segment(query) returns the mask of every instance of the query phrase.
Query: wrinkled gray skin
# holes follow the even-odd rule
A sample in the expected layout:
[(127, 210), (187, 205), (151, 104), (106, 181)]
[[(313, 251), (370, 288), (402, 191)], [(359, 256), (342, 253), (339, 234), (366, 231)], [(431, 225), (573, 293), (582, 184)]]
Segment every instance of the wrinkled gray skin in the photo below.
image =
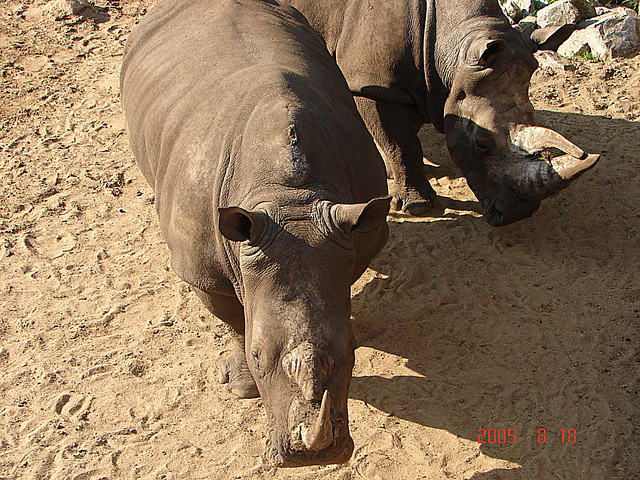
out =
[(233, 327), (238, 336), (238, 347), (222, 366), (221, 378), (238, 397), (262, 396), (270, 429), (268, 457), (281, 466), (346, 462), (354, 446), (348, 430), (347, 400), (353, 364), (355, 343), (350, 320), (350, 287), (385, 243), (388, 235), (386, 216), (389, 209), (384, 164), (358, 112), (348, 86), (320, 38), (294, 8), (252, 0), (166, 0), (151, 10), (131, 34), (127, 43), (121, 75), (121, 92), (132, 149), (142, 172), (154, 189), (161, 228), (172, 254), (172, 266), (182, 279), (191, 284), (210, 311)]
[(483, 207), (485, 219), (493, 225), (504, 225), (529, 216), (538, 208), (541, 200), (563, 187), (595, 163), (597, 156), (573, 160), (563, 157), (555, 166), (540, 159), (540, 152), (558, 145), (537, 143), (527, 151), (517, 145), (516, 135), (524, 128), (535, 124), (534, 110), (528, 98), (529, 79), (538, 65), (532, 53), (539, 49), (555, 49), (571, 32), (571, 27), (538, 30), (530, 38), (513, 29), (495, 0), (285, 0), (300, 10), (324, 40), (346, 78), (361, 113), (384, 157), (394, 181), (392, 207), (414, 215), (425, 214), (436, 197), (423, 172), (423, 155), (417, 132), (424, 123), (432, 123), (436, 129), (445, 134), (452, 159), (459, 166)]

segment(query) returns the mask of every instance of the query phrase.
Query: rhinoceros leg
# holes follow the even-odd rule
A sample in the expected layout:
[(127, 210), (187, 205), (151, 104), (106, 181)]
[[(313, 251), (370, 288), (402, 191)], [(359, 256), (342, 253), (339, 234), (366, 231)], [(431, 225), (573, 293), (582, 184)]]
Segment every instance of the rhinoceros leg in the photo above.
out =
[(244, 336), (236, 338), (235, 344), (230, 355), (221, 362), (219, 366), (219, 381), (223, 384), (228, 384), (229, 391), (240, 398), (254, 398), (260, 396), (254, 379), (249, 369), (246, 358), (243, 345), (244, 343)]
[(210, 312), (223, 321), (231, 326), (235, 333), (231, 354), (219, 364), (219, 383), (227, 383), (229, 391), (241, 398), (254, 398), (259, 396), (258, 389), (248, 366), (244, 349), (244, 310), (242, 304), (235, 298), (201, 290), (193, 286), (195, 292)]
[(384, 100), (374, 100), (369, 98), (355, 96), (355, 101), (360, 113), (379, 148), (387, 166), (387, 171), (391, 173), (393, 180), (391, 191), (393, 198), (392, 209), (413, 215), (422, 215), (431, 210), (436, 198), (436, 194), (424, 174), (424, 168), (422, 148), (416, 132), (422, 124), (413, 111), (411, 105)]

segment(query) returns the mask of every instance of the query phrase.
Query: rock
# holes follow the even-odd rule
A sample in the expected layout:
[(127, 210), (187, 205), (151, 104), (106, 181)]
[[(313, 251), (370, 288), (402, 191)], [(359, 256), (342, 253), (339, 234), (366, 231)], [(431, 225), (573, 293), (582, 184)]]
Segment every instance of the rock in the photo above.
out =
[(91, 9), (93, 7), (89, 4), (81, 0), (56, 0), (55, 3), (59, 10), (69, 15), (79, 15), (87, 9)]
[(558, 53), (565, 57), (570, 58), (579, 54), (591, 54), (594, 58), (603, 60), (613, 57), (622, 57), (635, 55), (640, 49), (640, 16), (633, 10), (622, 7), (619, 7), (605, 14), (591, 19), (578, 25), (579, 29), (574, 32), (569, 39), (560, 46)]
[(552, 4), (538, 11), (537, 17), (540, 28), (551, 27), (559, 27), (563, 25), (569, 25), (577, 23), (580, 21), (580, 11), (568, 0), (561, 0), (561, 1), (552, 3)]
[(140, 359), (134, 359), (128, 364), (127, 369), (130, 374), (137, 377), (141, 377), (145, 374), (149, 367), (146, 362)]
[(519, 6), (524, 16), (532, 15), (538, 10), (548, 5), (548, 3), (534, 0), (513, 0), (513, 2)]
[(537, 20), (538, 24), (541, 28), (574, 24), (578, 23), (580, 19), (580, 11), (572, 4), (570, 0), (562, 0), (553, 3), (537, 12)]
[(69, 14), (77, 16), (81, 16), (94, 17), (101, 13), (104, 13), (101, 8), (94, 5), (85, 0), (57, 0), (58, 5), (60, 5), (63, 10)]
[(56, 186), (60, 184), (60, 178), (58, 172), (55, 172), (55, 173), (43, 178), (43, 182), (45, 185), (52, 186)]
[(512, 24), (517, 24), (523, 17), (523, 13), (521, 9), (515, 0), (506, 0), (503, 4), (501, 1), (501, 6), (504, 13), (510, 20)]
[(537, 19), (534, 15), (529, 15), (521, 20), (515, 27), (518, 30), (522, 32), (527, 31), (533, 30), (537, 28)]
[(92, 18), (99, 23), (109, 20), (109, 16), (105, 9), (96, 6), (90, 3), (86, 0), (52, 0), (44, 6), (44, 10), (54, 14), (56, 19), (60, 20), (66, 17), (75, 16), (79, 16), (87, 18)]
[(537, 11), (538, 24), (540, 27), (559, 26), (569, 24), (574, 24), (581, 20), (585, 20), (597, 16), (596, 9), (590, 0), (562, 0), (553, 3)]
[(81, 181), (77, 176), (72, 173), (69, 173), (65, 178), (65, 179), (69, 184), (74, 185), (78, 185)]
[(570, 0), (571, 2), (578, 10), (580, 12), (581, 20), (586, 20), (593, 17), (597, 15), (594, 5), (592, 4), (590, 0)]
[[(15, 246), (14, 245), (10, 240), (5, 238), (0, 244), (0, 261), (2, 258), (11, 257), (13, 254), (12, 248)], [(0, 356), (2, 355), (0, 352)], [(0, 360), (2, 360), (1, 357)]]
[(534, 54), (539, 64), (539, 68), (546, 70), (554, 71), (559, 73), (563, 73), (576, 70), (576, 66), (570, 61), (558, 54), (551, 51), (541, 50)]

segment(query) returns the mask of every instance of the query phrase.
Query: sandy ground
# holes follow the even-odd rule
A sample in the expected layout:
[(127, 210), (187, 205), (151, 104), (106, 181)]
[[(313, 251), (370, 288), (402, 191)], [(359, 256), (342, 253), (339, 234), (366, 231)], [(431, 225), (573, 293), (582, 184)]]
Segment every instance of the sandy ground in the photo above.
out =
[[(449, 161), (441, 137), (424, 131), (425, 152), (439, 164), (434, 182), (446, 208), (424, 219), (390, 216), (391, 240), (353, 290), (353, 316), (359, 345), (349, 404), (355, 451), (351, 460), (342, 466), (272, 469), (260, 460), (268, 431), (261, 400), (238, 400), (216, 381), (216, 365), (231, 341), (226, 327), (203, 308), (189, 288), (168, 267), (168, 251), (159, 233), (151, 191), (135, 165), (128, 147), (118, 95), (118, 73), (124, 39), (149, 2), (111, 0), (92, 18), (64, 15), (58, 2), (4, 0), (0, 5), (0, 172), (0, 479), (272, 479), (640, 479), (640, 300), (640, 179), (639, 172), (640, 58), (599, 63), (577, 61), (574, 72), (537, 71), (531, 93), (542, 120), (591, 152), (602, 152), (601, 162), (570, 188), (547, 200), (533, 218), (496, 230), (478, 217), (476, 200)], [(503, 428), (515, 432), (515, 443), (497, 443), (493, 434)], [(488, 429), (484, 439), (495, 443), (477, 443), (480, 428)], [(538, 443), (538, 429), (546, 429), (546, 443)]]

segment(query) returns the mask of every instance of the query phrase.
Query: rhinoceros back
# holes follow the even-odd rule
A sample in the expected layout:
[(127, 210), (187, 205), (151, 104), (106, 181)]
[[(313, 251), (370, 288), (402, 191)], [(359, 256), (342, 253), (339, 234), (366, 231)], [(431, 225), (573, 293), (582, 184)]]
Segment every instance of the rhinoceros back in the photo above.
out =
[[(322, 90), (330, 92), (320, 111), (338, 112), (338, 121), (348, 116), (347, 126), (360, 119), (343, 77), (322, 41), (295, 9), (272, 2), (253, 0), (165, 0), (149, 11), (131, 34), (126, 45), (121, 77), (121, 94), (132, 149), (141, 170), (156, 193), (156, 205), (163, 234), (171, 250), (173, 267), (184, 280), (200, 288), (232, 295), (237, 292), (237, 270), (228, 246), (215, 225), (216, 207), (237, 204), (245, 192), (250, 192), (258, 175), (272, 175), (277, 166), (250, 164), (242, 155), (241, 143), (247, 124), (258, 107), (273, 97), (281, 98), (288, 105), (288, 83), (315, 82), (312, 95), (306, 96), (321, 102)], [(351, 136), (353, 144), (372, 144), (363, 125), (341, 130), (361, 132)], [(316, 175), (323, 165), (312, 165), (311, 169)], [(381, 164), (368, 169), (377, 172)], [(366, 152), (371, 159), (378, 154)]]

